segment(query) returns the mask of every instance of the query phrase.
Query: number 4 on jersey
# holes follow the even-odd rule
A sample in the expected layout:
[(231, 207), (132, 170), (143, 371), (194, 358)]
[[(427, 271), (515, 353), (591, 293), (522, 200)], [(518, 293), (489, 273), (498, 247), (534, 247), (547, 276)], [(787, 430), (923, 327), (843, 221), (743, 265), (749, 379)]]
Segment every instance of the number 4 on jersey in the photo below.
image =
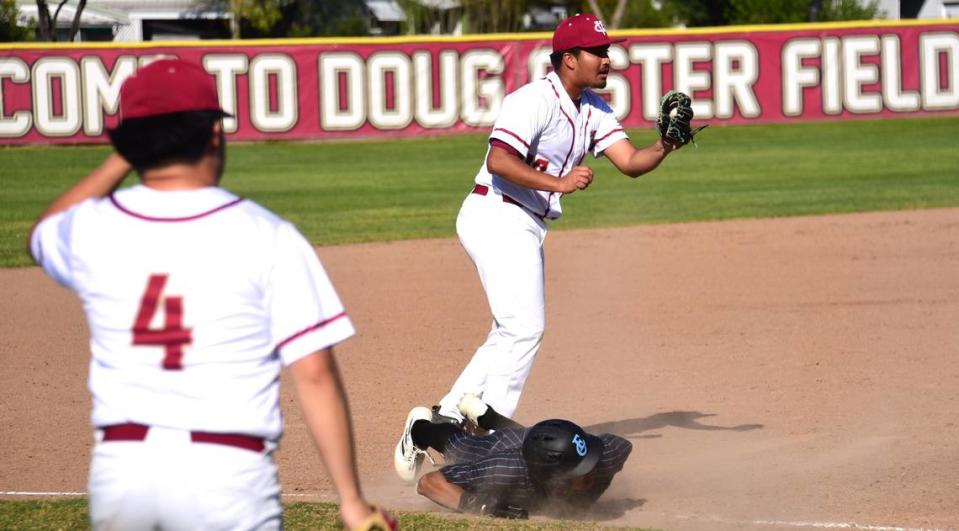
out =
[(182, 315), (183, 311), (182, 296), (163, 296), (165, 321), (163, 329), (149, 329), (150, 324), (156, 312), (159, 301), (167, 280), (167, 275), (163, 274), (150, 275), (146, 289), (141, 299), (139, 310), (133, 328), (133, 346), (163, 346), (165, 353), (162, 364), (164, 370), (182, 370), (183, 345), (191, 344), (192, 338), (191, 333), (192, 329), (182, 327)]

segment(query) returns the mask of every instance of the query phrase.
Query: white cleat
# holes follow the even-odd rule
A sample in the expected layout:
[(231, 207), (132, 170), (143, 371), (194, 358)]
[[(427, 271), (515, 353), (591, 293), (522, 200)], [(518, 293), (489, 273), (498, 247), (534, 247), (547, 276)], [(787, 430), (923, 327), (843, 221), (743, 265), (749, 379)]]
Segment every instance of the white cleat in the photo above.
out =
[(468, 393), (463, 395), (458, 404), (458, 408), (462, 415), (475, 425), (478, 426), (479, 424), (477, 419), (485, 414), (489, 407), (485, 402), (476, 395), (471, 393)]
[(394, 450), (394, 464), (396, 472), (404, 481), (411, 482), (415, 480), (423, 460), (427, 452), (417, 447), (413, 442), (411, 432), (413, 424), (419, 420), (431, 421), (433, 412), (428, 408), (420, 406), (412, 409), (408, 414), (402, 435)]

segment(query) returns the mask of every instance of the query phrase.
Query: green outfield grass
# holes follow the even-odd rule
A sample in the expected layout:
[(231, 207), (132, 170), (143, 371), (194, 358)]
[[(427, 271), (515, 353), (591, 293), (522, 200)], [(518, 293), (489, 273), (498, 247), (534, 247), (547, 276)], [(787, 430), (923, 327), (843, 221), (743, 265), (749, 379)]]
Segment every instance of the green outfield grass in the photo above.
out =
[[(76, 530), (89, 529), (86, 499), (70, 499), (68, 500), (18, 501), (0, 500), (0, 530), (15, 529), (21, 531), (62, 530)], [(481, 529), (492, 531), (500, 530), (517, 531), (558, 530), (579, 531), (605, 529), (594, 522), (552, 521), (510, 521), (487, 518), (421, 513), (396, 513), (401, 530), (425, 530), (452, 531)], [(327, 529), (342, 529), (342, 524), (339, 520), (336, 505), (328, 503), (313, 503), (299, 502), (284, 505), (284, 527), (287, 531)]]
[[(587, 159), (598, 175), (590, 189), (564, 198), (565, 217), (551, 224), (552, 229), (616, 226), (650, 223), (785, 216), (959, 206), (959, 116), (913, 119), (712, 127), (701, 133), (698, 148), (690, 146), (674, 154), (656, 171), (635, 181), (619, 174), (608, 161)], [(353, 142), (231, 144), (224, 186), (254, 199), (297, 224), (311, 241), (317, 245), (452, 236), (458, 205), (471, 188), (473, 177), (485, 154), (485, 134), (439, 138)], [(109, 151), (103, 147), (0, 148), (0, 267), (29, 265), (24, 239), (32, 220), (59, 192), (98, 164)], [(652, 129), (631, 131), (633, 140), (641, 145), (655, 140)]]

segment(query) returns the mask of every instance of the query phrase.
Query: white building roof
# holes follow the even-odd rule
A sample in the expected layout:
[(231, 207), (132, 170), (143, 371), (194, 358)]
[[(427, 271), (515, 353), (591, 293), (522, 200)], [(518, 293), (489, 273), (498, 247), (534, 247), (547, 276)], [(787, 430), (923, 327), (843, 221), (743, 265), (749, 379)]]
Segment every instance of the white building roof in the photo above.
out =
[(447, 10), (455, 8), (460, 7), (460, 3), (459, 0), (418, 0), (418, 3), (426, 7), (442, 10)]
[[(117, 24), (129, 24), (129, 17), (123, 12), (88, 3), (81, 15), (80, 21), (82, 26), (107, 26)], [(19, 2), (19, 11), (18, 16), (20, 20), (33, 22), (38, 20), (38, 9), (35, 2)], [(57, 27), (70, 27), (77, 8), (70, 4), (65, 4), (60, 11), (57, 20)], [(57, 6), (53, 4), (50, 8), (50, 16), (54, 15)]]
[(384, 22), (397, 22), (406, 20), (406, 16), (404, 11), (395, 0), (363, 0), (366, 5), (377, 19)]
[[(230, 13), (224, 10), (215, 9), (213, 3), (200, 0), (89, 0), (81, 16), (81, 26), (91, 26), (121, 24), (129, 24), (131, 18), (177, 19), (182, 18), (230, 18)], [(31, 21), (38, 20), (36, 0), (17, 0), (19, 11), (19, 18)], [(68, 3), (63, 5), (57, 20), (57, 26), (70, 26), (76, 9), (75, 4)], [(49, 2), (51, 17), (56, 10), (57, 2)]]

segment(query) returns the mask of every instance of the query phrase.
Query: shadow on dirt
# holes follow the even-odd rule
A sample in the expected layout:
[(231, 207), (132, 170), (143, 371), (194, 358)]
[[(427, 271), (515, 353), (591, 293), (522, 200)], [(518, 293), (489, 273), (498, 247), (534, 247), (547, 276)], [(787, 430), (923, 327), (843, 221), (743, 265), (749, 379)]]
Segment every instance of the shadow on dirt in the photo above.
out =
[(715, 416), (715, 414), (704, 413), (693, 411), (673, 411), (654, 414), (650, 416), (596, 424), (583, 427), (587, 432), (595, 434), (609, 433), (628, 438), (652, 438), (661, 437), (661, 434), (643, 434), (647, 432), (667, 427), (709, 431), (749, 431), (763, 428), (764, 424), (745, 424), (733, 426), (723, 426), (703, 424), (698, 419)]

